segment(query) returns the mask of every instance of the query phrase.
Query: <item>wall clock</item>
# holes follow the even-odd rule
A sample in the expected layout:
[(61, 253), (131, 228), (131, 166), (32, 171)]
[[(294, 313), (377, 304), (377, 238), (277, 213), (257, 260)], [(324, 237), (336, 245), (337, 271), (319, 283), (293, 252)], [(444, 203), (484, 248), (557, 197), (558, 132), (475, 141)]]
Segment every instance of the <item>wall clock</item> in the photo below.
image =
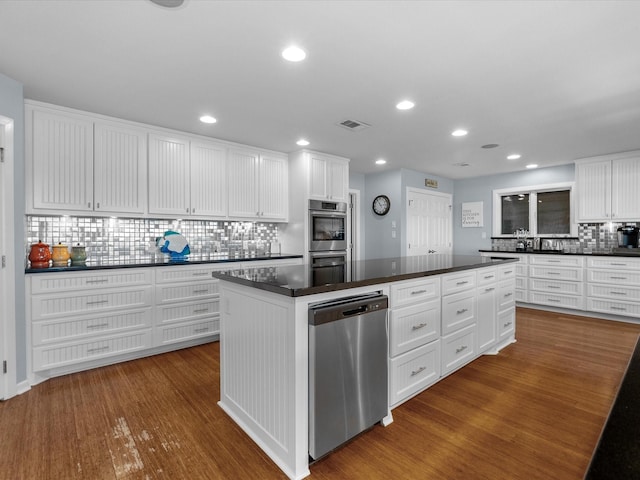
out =
[(390, 208), (390, 199), (385, 195), (379, 195), (374, 198), (373, 202), (372, 207), (374, 213), (380, 216), (384, 216), (389, 212)]

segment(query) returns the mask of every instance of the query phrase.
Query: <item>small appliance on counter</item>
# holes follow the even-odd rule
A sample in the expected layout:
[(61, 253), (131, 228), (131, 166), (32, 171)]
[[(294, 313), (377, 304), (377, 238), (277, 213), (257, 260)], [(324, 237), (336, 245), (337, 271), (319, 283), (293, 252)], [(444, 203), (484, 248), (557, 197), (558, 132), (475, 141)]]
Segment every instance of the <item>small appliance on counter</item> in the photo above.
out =
[(514, 234), (516, 237), (516, 251), (526, 251), (527, 247), (527, 237), (529, 234), (528, 230), (523, 229), (519, 229), (514, 232)]
[(87, 258), (85, 246), (81, 246), (78, 242), (78, 245), (72, 246), (71, 253), (71, 266), (86, 266), (86, 260)]
[(70, 255), (69, 251), (68, 246), (59, 242), (58, 244), (53, 246), (53, 251), (52, 255), (53, 267), (67, 267), (69, 264)]
[(50, 264), (51, 256), (51, 252), (48, 244), (43, 243), (40, 239), (37, 244), (32, 244), (30, 249), (29, 258), (28, 256), (31, 266), (31, 268), (36, 269), (49, 268)]
[(620, 248), (638, 248), (638, 242), (640, 229), (638, 227), (630, 226), (625, 226), (617, 228), (618, 246)]

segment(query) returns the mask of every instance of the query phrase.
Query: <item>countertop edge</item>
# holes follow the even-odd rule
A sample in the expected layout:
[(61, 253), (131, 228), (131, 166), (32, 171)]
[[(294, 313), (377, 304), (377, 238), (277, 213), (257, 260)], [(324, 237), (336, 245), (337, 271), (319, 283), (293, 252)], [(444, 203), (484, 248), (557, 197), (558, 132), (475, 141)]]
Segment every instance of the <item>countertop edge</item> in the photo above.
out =
[(477, 252), (484, 253), (490, 253), (502, 255), (507, 254), (514, 254), (521, 255), (519, 254), (542, 255), (556, 255), (579, 256), (588, 256), (586, 257), (597, 256), (623, 257), (630, 258), (640, 258), (640, 249), (636, 249), (639, 253), (611, 252), (566, 252), (558, 250), (527, 250), (523, 251), (509, 250), (502, 250), (502, 251), (487, 249), (481, 249)]

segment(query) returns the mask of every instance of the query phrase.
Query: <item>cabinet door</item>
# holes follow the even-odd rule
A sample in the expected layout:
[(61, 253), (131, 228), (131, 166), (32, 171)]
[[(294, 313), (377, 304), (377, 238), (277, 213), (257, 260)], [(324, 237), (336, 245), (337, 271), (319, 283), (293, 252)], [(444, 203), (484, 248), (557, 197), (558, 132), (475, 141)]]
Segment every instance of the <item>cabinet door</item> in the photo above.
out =
[(184, 139), (165, 137), (150, 133), (149, 138), (149, 183), (148, 187), (149, 197), (149, 213), (165, 215), (184, 215), (190, 213), (189, 184), (190, 171), (189, 156), (189, 141)]
[(327, 164), (328, 176), (328, 194), (330, 198), (335, 201), (341, 201), (346, 202), (348, 198), (348, 164), (346, 161), (332, 160)]
[(95, 173), (94, 198), (95, 202), (94, 209), (98, 211), (125, 213), (144, 213), (146, 196), (146, 136), (144, 132), (127, 127), (109, 123), (95, 123), (95, 146), (94, 169)]
[(259, 154), (255, 152), (231, 149), (228, 156), (229, 190), (229, 217), (256, 218), (259, 214), (258, 199), (258, 182)]
[(631, 221), (635, 222), (640, 216), (640, 195), (638, 195), (638, 187), (640, 184), (640, 157), (635, 157), (631, 158), (612, 160), (612, 202), (611, 207), (613, 221)]
[(260, 160), (260, 185), (259, 189), (260, 195), (260, 218), (266, 218), (286, 221), (288, 214), (288, 163), (286, 159), (281, 157), (266, 155), (261, 155)]
[(477, 330), (478, 352), (482, 353), (491, 347), (495, 342), (497, 338), (497, 312), (496, 287), (493, 283), (492, 285), (487, 285), (477, 289)]
[(227, 213), (227, 187), (226, 166), (227, 156), (226, 147), (214, 143), (196, 142), (191, 142), (190, 154), (191, 182), (190, 180), (191, 215), (203, 216), (225, 217)]
[(54, 112), (33, 110), (31, 134), (33, 191), (33, 209), (89, 211), (93, 210), (93, 122), (85, 117)]
[(314, 154), (310, 154), (309, 161), (309, 171), (310, 175), (309, 182), (309, 198), (324, 199), (328, 198), (327, 185), (327, 158)]
[(596, 221), (610, 221), (611, 203), (611, 161), (608, 160), (599, 162), (580, 163), (576, 164), (576, 177), (577, 183), (578, 205), (577, 219), (579, 222)]

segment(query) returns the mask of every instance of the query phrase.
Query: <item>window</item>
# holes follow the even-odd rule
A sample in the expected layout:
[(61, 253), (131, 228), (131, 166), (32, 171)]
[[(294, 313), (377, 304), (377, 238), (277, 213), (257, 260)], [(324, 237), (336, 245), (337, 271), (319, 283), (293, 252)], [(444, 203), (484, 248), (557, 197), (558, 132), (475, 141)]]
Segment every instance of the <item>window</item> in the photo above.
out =
[(577, 226), (573, 223), (572, 198), (573, 183), (557, 184), (494, 190), (494, 236), (512, 236), (516, 230), (523, 229), (528, 231), (533, 236), (560, 236), (564, 237), (577, 235)]

